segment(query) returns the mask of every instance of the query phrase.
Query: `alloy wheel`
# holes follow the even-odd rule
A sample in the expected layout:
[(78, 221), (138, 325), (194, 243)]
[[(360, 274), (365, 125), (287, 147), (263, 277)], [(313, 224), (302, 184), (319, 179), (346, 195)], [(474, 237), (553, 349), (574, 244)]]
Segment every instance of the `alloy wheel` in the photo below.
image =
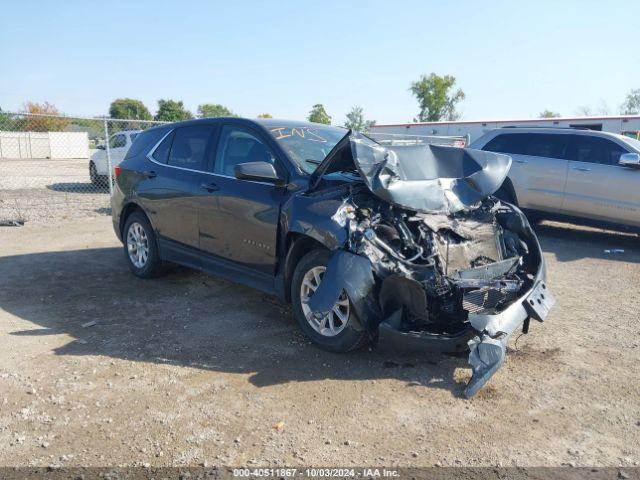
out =
[(304, 275), (300, 290), (300, 297), (302, 310), (305, 317), (314, 330), (324, 336), (332, 337), (341, 333), (349, 321), (350, 308), (349, 301), (345, 293), (343, 292), (328, 314), (321, 318), (316, 318), (312, 311), (308, 305), (308, 301), (319, 286), (326, 269), (324, 266), (317, 266), (312, 268)]
[(127, 249), (130, 260), (136, 268), (143, 268), (147, 263), (149, 256), (149, 241), (145, 229), (140, 223), (134, 222), (129, 227), (127, 235)]

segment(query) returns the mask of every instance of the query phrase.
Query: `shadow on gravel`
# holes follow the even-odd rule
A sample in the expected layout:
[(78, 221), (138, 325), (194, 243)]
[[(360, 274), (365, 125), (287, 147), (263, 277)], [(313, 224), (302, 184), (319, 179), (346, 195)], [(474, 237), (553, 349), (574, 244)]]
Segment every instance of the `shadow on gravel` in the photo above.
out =
[(640, 263), (640, 237), (636, 234), (584, 227), (578, 225), (559, 223), (545, 223), (534, 225), (534, 229), (540, 241), (543, 251), (555, 254), (557, 260), (561, 262), (570, 261), (586, 258), (598, 258), (616, 261)]
[(334, 354), (319, 350), (310, 344), (298, 329), (289, 306), (249, 288), (180, 267), (171, 267), (163, 277), (152, 280), (139, 280), (129, 272), (120, 247), (31, 254), (0, 258), (0, 308), (35, 324), (37, 328), (10, 333), (17, 336), (68, 334), (76, 339), (54, 350), (57, 355), (95, 355), (127, 360), (180, 366), (221, 372), (249, 374), (252, 385), (262, 387), (295, 381), (336, 380), (366, 380), (393, 378), (406, 382), (406, 388), (427, 387), (448, 390), (460, 397), (465, 386), (454, 381), (454, 369), (466, 366), (466, 354), (455, 356), (436, 354), (404, 355), (369, 349), (347, 354)]
[(56, 183), (47, 185), (47, 189), (58, 192), (71, 193), (85, 193), (90, 194), (109, 193), (108, 185), (95, 185), (89, 182), (67, 182), (63, 183)]

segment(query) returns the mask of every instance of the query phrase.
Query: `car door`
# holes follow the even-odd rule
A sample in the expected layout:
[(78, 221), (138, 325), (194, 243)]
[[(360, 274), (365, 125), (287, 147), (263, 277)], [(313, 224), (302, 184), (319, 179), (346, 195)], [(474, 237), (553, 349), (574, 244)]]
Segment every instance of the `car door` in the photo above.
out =
[(511, 180), (515, 190), (519, 207), (554, 212), (559, 212), (562, 206), (565, 184), (567, 176), (568, 164), (566, 153), (567, 144), (565, 135), (549, 133), (504, 133), (495, 137), (482, 149), (491, 151), (509, 154), (512, 158), (512, 166), (508, 176)]
[(210, 166), (212, 161), (217, 128), (214, 124), (199, 123), (194, 125), (179, 127), (169, 132), (148, 154), (148, 169), (141, 173), (148, 178), (139, 188), (139, 195), (154, 227), (159, 235), (161, 242), (172, 241), (195, 249), (199, 248), (198, 211), (201, 201), (206, 199), (207, 192), (202, 186), (211, 182)]
[(272, 163), (282, 175), (284, 171), (261, 133), (247, 127), (235, 124), (224, 124), (221, 129), (213, 170), (213, 182), (209, 196), (216, 201), (202, 202), (199, 218), (200, 248), (207, 252), (237, 263), (254, 271), (270, 275), (275, 274), (276, 258), (276, 244), (280, 205), (285, 190), (270, 183), (236, 179), (234, 175), (234, 167), (240, 163), (264, 161)]
[(563, 209), (564, 213), (581, 217), (632, 225), (640, 226), (640, 171), (634, 168), (620, 166), (618, 162), (621, 154), (631, 151), (620, 144), (610, 139), (586, 134), (573, 134), (571, 140), (569, 154), (570, 160)]

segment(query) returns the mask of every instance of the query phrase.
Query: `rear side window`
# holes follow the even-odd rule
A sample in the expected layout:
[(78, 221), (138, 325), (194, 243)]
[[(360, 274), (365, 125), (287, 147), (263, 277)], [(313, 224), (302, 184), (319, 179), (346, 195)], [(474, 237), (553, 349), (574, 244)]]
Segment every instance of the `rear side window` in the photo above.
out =
[(588, 163), (598, 163), (608, 165), (618, 165), (620, 157), (623, 153), (628, 153), (628, 151), (616, 143), (605, 138), (593, 137), (585, 135), (573, 135), (572, 141), (573, 145), (571, 151), (571, 159), (576, 161)]
[(519, 133), (515, 134), (505, 134), (499, 135), (486, 144), (483, 150), (511, 154), (515, 154), (544, 157), (551, 158), (566, 159), (567, 144), (566, 135), (561, 135), (529, 133)]
[(166, 164), (168, 160), (169, 152), (171, 148), (171, 144), (173, 139), (174, 132), (172, 132), (165, 137), (152, 154), (152, 158), (159, 163)]
[(166, 129), (150, 129), (136, 135), (136, 139), (133, 143), (127, 154), (127, 158), (138, 155), (144, 152), (145, 153), (151, 148), (163, 137), (166, 132)]
[(211, 125), (194, 125), (176, 129), (169, 154), (168, 164), (172, 166), (202, 171), (207, 170), (208, 163), (207, 158), (208, 149), (215, 127)]
[(550, 134), (528, 134), (525, 151), (526, 155), (551, 158), (566, 159), (566, 135), (560, 134), (556, 135)]

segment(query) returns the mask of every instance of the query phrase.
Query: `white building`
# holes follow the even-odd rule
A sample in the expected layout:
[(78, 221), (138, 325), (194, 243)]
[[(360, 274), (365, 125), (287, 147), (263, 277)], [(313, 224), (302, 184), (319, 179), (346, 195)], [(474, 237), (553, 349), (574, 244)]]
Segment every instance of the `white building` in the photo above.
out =
[(0, 131), (0, 159), (85, 159), (89, 157), (89, 145), (87, 132), (42, 132)]
[(496, 128), (521, 126), (526, 127), (536, 126), (547, 127), (578, 127), (627, 135), (638, 139), (640, 135), (640, 115), (626, 115), (622, 116), (584, 117), (568, 117), (536, 119), (512, 120), (462, 121), (405, 123), (397, 124), (382, 124), (373, 126), (370, 130), (374, 133), (413, 135), (469, 136), (472, 141), (488, 131)]

